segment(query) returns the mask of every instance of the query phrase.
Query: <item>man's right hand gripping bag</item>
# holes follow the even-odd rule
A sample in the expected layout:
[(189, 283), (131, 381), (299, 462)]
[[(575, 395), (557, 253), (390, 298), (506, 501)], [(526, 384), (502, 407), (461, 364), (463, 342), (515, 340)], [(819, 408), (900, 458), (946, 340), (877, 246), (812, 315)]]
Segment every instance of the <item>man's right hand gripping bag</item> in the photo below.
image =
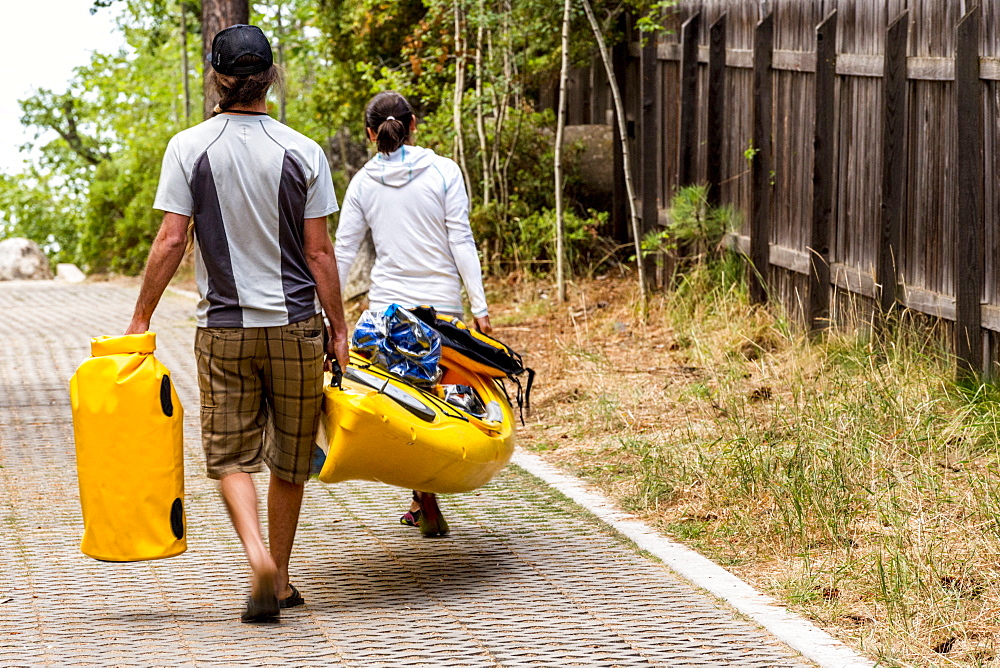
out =
[(81, 552), (99, 560), (121, 562), (157, 559), (178, 555), (186, 550), (185, 532), (182, 409), (168, 371), (152, 354), (155, 349), (155, 333), (92, 339), (92, 356), (81, 364), (70, 383), (80, 494), (84, 524)]

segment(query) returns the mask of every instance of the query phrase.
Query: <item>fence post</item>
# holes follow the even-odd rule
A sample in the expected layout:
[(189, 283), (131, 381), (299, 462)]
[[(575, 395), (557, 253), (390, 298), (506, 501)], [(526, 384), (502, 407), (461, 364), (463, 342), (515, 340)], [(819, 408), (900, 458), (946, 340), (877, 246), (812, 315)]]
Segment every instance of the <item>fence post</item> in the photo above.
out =
[[(641, 197), (640, 207), (642, 219), (642, 229), (644, 234), (658, 229), (659, 181), (659, 148), (660, 134), (658, 130), (658, 116), (660, 112), (658, 92), (659, 88), (657, 43), (655, 38), (646, 35), (640, 58), (640, 100), (639, 119), (640, 123)], [(656, 258), (651, 255), (642, 262), (648, 278), (656, 282)]]
[(958, 362), (957, 375), (960, 380), (976, 378), (983, 368), (983, 339), (981, 323), (981, 300), (983, 285), (982, 239), (984, 232), (982, 207), (984, 183), (982, 120), (982, 89), (980, 81), (979, 51), (981, 10), (977, 5), (963, 17), (956, 27), (956, 77), (957, 168), (958, 177), (956, 184), (957, 218), (955, 228), (953, 266), (956, 299), (955, 352)]
[(591, 123), (591, 110), (590, 108), (591, 96), (589, 88), (590, 82), (589, 71), (582, 68), (573, 68), (571, 71), (573, 84), (579, 100), (578, 107), (572, 115), (572, 120), (579, 124)]
[[(608, 85), (605, 73), (603, 67), (598, 58), (597, 62), (592, 60), (590, 67), (590, 104), (591, 116), (589, 120), (590, 124), (604, 125), (608, 124), (606, 112), (608, 105), (608, 95), (607, 91)], [(616, 125), (613, 121), (610, 125)]]
[(750, 292), (751, 300), (756, 303), (764, 303), (767, 299), (767, 284), (770, 260), (770, 219), (772, 184), (772, 73), (774, 12), (770, 12), (757, 23), (754, 38), (753, 101), (752, 156), (751, 163), (752, 213), (750, 229), (750, 257), (751, 261)]
[(836, 186), (834, 174), (835, 126), (835, 100), (837, 13), (834, 9), (816, 29), (815, 119), (814, 130), (813, 200), (810, 240), (809, 324), (812, 331), (822, 330), (829, 326), (830, 310), (830, 247), (833, 218), (834, 193)]
[(876, 281), (880, 289), (880, 307), (884, 314), (888, 314), (898, 300), (898, 266), (902, 224), (907, 157), (906, 127), (907, 105), (907, 84), (906, 59), (909, 11), (903, 11), (888, 27), (886, 31), (883, 83), (882, 181), (881, 190), (881, 213), (878, 257), (876, 271)]
[(725, 73), (727, 13), (723, 13), (710, 27), (709, 66), (707, 103), (706, 162), (706, 175), (708, 186), (707, 199), (710, 206), (718, 206), (721, 202), (720, 186), (722, 179), (722, 145), (725, 123)]
[(698, 114), (698, 42), (701, 18), (701, 11), (696, 11), (683, 23), (681, 31), (680, 96), (678, 168), (678, 186), (683, 187), (695, 183), (696, 177)]

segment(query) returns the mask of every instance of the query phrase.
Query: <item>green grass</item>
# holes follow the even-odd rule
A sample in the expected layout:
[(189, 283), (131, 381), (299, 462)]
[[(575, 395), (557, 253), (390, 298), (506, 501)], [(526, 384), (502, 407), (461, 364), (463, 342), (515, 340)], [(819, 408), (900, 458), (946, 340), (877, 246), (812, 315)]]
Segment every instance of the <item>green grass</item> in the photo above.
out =
[[(867, 648), (891, 666), (981, 665), (994, 659), (1000, 623), (1000, 387), (956, 385), (946, 337), (923, 317), (898, 312), (879, 337), (863, 325), (837, 328), (813, 342), (775, 309), (752, 306), (732, 259), (694, 268), (653, 306), (651, 319), (666, 324), (674, 339), (671, 362), (700, 369), (697, 378), (640, 392), (593, 388), (569, 408), (599, 446), (576, 450), (577, 469), (615, 494), (627, 508), (662, 518), (662, 528), (720, 561), (756, 574), (756, 582)], [(637, 428), (628, 416), (631, 407), (658, 404), (686, 411), (686, 417), (669, 415), (655, 428)], [(594, 370), (615, 367), (586, 338), (562, 354)]]

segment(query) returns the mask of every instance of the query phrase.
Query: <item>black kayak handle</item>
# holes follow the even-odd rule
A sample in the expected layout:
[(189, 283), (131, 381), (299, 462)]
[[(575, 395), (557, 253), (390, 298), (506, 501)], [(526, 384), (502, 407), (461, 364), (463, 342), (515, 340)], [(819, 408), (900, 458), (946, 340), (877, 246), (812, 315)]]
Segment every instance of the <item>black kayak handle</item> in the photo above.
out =
[(331, 369), (332, 377), (330, 386), (342, 389), (343, 371), (338, 361), (334, 359), (335, 360), (331, 360)]

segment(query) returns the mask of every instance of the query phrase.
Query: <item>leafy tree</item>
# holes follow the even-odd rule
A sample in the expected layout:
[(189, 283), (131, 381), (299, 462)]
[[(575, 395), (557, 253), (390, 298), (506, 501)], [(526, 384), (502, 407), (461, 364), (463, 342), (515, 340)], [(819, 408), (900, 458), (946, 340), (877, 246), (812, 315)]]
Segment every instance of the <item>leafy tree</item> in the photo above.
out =
[(318, 111), (338, 127), (346, 126), (355, 130), (360, 138), (362, 125), (361, 112), (372, 94), (385, 87), (396, 87), (406, 94), (411, 92), (407, 83), (412, 77), (412, 63), (404, 54), (404, 46), (416, 39), (421, 29), (430, 26), (425, 20), (429, 12), (421, 0), (316, 0), (316, 23), (323, 36), (324, 71), (318, 73), (315, 88), (312, 93)]
[[(22, 102), (22, 123), (35, 129), (34, 139), (25, 147), (35, 149), (40, 158), (27, 173), (4, 176), (2, 205), (6, 222), (4, 233), (28, 236), (62, 259), (78, 262), (91, 271), (139, 272), (160, 219), (151, 208), (162, 154), (168, 138), (185, 125), (183, 72), (178, 29), (179, 5), (172, 1), (141, 2), (130, 0), (118, 21), (128, 45), (116, 54), (94, 54), (89, 64), (76, 68), (63, 93), (42, 89)], [(192, 53), (198, 48), (197, 40), (188, 40)], [(52, 212), (53, 203), (58, 203), (58, 212)]]
[[(340, 192), (366, 159), (369, 150), (362, 131), (364, 105), (373, 93), (392, 87), (408, 97), (420, 116), (419, 143), (460, 160), (466, 171), (481, 240), (502, 254), (521, 253), (507, 242), (543, 238), (545, 231), (503, 236), (512, 226), (547, 225), (553, 202), (552, 179), (554, 114), (537, 108), (538, 92), (552, 81), (559, 64), (559, 17), (550, 0), (273, 0), (252, 5), (251, 19), (271, 37), (277, 61), (288, 71), (285, 91), (275, 95), (268, 111), (326, 147)], [(60, 259), (76, 261), (91, 271), (139, 272), (159, 222), (159, 214), (151, 209), (163, 150), (169, 137), (197, 120), (202, 101), (200, 87), (184, 84), (201, 76), (200, 0), (94, 0), (94, 12), (113, 4), (121, 9), (119, 24), (128, 45), (116, 54), (94, 54), (89, 63), (77, 68), (64, 91), (40, 90), (22, 102), (22, 121), (36, 131), (28, 146), (40, 157), (27, 171), (0, 178), (0, 235), (22, 234), (37, 241)], [(604, 0), (593, 5), (611, 39), (616, 16), (626, 8), (648, 10), (663, 0)], [(575, 64), (588, 63), (594, 49), (580, 5), (574, 0), (572, 53)], [(181, 34), (183, 7), (187, 33)]]
[(16, 177), (0, 174), (0, 239), (7, 237), (23, 237), (35, 240), (54, 262), (75, 261), (78, 242), (77, 221), (82, 217), (81, 200), (71, 189), (51, 182), (58, 177), (32, 170)]

